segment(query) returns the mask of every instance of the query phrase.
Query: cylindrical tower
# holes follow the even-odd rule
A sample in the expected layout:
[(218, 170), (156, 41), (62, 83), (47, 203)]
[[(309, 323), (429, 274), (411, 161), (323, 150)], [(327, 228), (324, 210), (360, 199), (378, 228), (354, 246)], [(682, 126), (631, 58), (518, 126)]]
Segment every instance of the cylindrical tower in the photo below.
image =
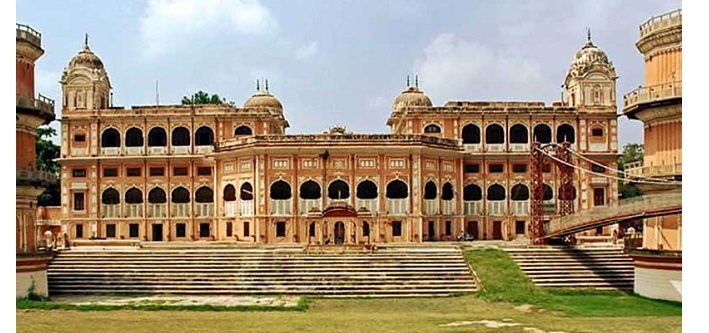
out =
[(16, 251), (17, 257), (16, 266), (17, 298), (26, 295), (29, 289), (38, 294), (47, 294), (46, 269), (46, 257), (42, 254), (38, 254), (38, 241), (36, 237), (36, 214), (37, 196), (41, 194), (46, 186), (56, 178), (52, 175), (36, 169), (35, 139), (37, 127), (50, 122), (55, 119), (54, 108), (54, 101), (41, 95), (35, 96), (34, 83), (35, 62), (44, 52), (41, 46), (41, 34), (27, 25), (16, 24), (16, 190)]

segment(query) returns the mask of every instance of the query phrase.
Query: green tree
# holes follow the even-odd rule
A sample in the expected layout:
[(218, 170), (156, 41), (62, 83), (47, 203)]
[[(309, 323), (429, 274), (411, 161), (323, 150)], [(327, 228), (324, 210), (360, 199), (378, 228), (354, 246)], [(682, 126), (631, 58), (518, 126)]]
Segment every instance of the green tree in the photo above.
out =
[[(37, 128), (36, 135), (36, 168), (45, 171), (50, 172), (58, 176), (60, 171), (59, 164), (54, 160), (60, 156), (60, 147), (54, 143), (51, 139), (57, 135), (56, 130), (48, 126)], [(49, 186), (38, 198), (38, 206), (60, 206), (60, 178), (57, 176), (57, 181)]]
[[(627, 164), (643, 160), (644, 156), (644, 148), (643, 144), (633, 143), (628, 143), (623, 148), (622, 155), (618, 159), (618, 169), (625, 172)], [(622, 179), (619, 183), (619, 191), (622, 199), (624, 199), (642, 195), (642, 190)], [(625, 178), (624, 174), (619, 174), (620, 178)]]
[(181, 105), (200, 104), (224, 104), (233, 106), (236, 104), (232, 101), (228, 101), (224, 98), (222, 98), (217, 94), (210, 94), (201, 90), (189, 96), (184, 96), (181, 101)]

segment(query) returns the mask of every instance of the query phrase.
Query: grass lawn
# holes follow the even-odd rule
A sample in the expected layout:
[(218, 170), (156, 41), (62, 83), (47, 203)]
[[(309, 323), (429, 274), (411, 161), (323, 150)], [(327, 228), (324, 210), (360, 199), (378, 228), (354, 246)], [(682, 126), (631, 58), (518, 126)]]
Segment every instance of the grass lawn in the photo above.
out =
[[(312, 299), (307, 311), (268, 312), (140, 311), (130, 310), (94, 311), (16, 309), (16, 332), (63, 332), (72, 333), (95, 332), (105, 333), (118, 332), (363, 332), (369, 333), (390, 332), (476, 332), (523, 333), (527, 327), (544, 331), (617, 333), (622, 332), (649, 333), (682, 332), (681, 304), (653, 301), (630, 295), (589, 291), (547, 291), (535, 288), (502, 251), (492, 250), (466, 251), (467, 256), (483, 283), (485, 290), (473, 295), (443, 298), (407, 299)], [(464, 321), (482, 321), (483, 319), (517, 325), (491, 329), (479, 323), (447, 327), (442, 325)], [(521, 304), (533, 304), (532, 311), (526, 312), (514, 308)]]

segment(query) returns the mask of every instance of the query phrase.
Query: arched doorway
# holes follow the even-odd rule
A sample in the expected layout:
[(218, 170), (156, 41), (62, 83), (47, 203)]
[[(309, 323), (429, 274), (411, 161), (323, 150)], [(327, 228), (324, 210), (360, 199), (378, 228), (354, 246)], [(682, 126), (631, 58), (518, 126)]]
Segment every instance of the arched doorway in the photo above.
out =
[(343, 222), (339, 221), (335, 223), (334, 232), (335, 244), (337, 245), (341, 245), (344, 243), (345, 237), (345, 226)]

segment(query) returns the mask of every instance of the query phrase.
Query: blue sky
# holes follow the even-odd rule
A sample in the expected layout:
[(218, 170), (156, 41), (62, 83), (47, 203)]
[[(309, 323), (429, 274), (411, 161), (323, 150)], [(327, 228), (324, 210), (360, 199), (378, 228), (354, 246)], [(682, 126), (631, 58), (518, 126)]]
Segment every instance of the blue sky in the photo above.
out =
[[(639, 25), (650, 17), (681, 7), (681, 1), (624, 0), (620, 1), (287, 1), (196, 0), (100, 1), (26, 1), (16, 2), (16, 21), (41, 31), (46, 52), (37, 65), (36, 90), (57, 100), (62, 96), (58, 81), (63, 69), (82, 46), (87, 32), (92, 50), (102, 58), (114, 89), (114, 105), (143, 105), (155, 103), (155, 84), (159, 81), (160, 104), (178, 104), (182, 96), (200, 90), (216, 93), (240, 105), (254, 92), (256, 78), (268, 77), (271, 92), (281, 100), (291, 127), (287, 133), (320, 133), (336, 123), (358, 133), (389, 133), (386, 123), (393, 100), (404, 88), (407, 74), (419, 74), (422, 88), (437, 106), (449, 100), (529, 100), (549, 102), (560, 99), (560, 87), (574, 55), (585, 43), (587, 26), (591, 28), (594, 43), (606, 51), (619, 73), (617, 93), (620, 97), (644, 82), (643, 59), (635, 47)], [(620, 144), (642, 141), (642, 124), (620, 117)]]

